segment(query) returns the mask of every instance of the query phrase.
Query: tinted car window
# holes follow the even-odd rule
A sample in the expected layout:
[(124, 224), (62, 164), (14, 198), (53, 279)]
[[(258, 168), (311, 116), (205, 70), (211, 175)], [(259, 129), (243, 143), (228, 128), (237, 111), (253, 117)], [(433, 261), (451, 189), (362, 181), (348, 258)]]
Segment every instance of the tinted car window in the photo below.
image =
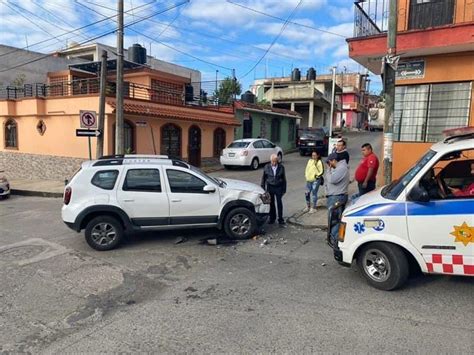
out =
[(160, 192), (162, 191), (159, 171), (156, 169), (129, 169), (127, 173), (124, 183), (123, 188), (124, 191), (141, 191)]
[(268, 141), (262, 141), (263, 143), (263, 147), (267, 149), (272, 148), (276, 147), (275, 146), (274, 144)]
[(102, 170), (104, 171), (99, 171), (95, 173), (91, 181), (93, 185), (103, 189), (110, 190), (114, 188), (117, 178), (118, 174), (118, 170)]
[(189, 173), (182, 171), (167, 169), (167, 175), (171, 192), (176, 193), (204, 193), (203, 188), (207, 185), (204, 181), (193, 175)]
[(230, 148), (244, 148), (249, 147), (247, 146), (251, 143), (249, 142), (233, 142), (227, 147)]
[(253, 147), (257, 149), (262, 149), (264, 147), (262, 143), (262, 141), (256, 141), (253, 143)]

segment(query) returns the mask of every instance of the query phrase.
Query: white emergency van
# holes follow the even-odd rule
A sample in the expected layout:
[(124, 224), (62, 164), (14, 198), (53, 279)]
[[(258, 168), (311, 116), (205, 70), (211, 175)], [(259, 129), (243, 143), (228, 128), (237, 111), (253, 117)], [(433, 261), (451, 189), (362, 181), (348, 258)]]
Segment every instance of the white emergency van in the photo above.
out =
[[(355, 261), (361, 272), (370, 285), (383, 290), (391, 290), (401, 286), (409, 276), (409, 266), (418, 264), (423, 273), (474, 276), (474, 127), (445, 131), (447, 137), (441, 142), (434, 144), (419, 160), (416, 164), (398, 179), (380, 189), (367, 193), (347, 205), (342, 215), (337, 243), (333, 246), (335, 259), (342, 265), (349, 266)], [(330, 218), (330, 226), (338, 222)]]

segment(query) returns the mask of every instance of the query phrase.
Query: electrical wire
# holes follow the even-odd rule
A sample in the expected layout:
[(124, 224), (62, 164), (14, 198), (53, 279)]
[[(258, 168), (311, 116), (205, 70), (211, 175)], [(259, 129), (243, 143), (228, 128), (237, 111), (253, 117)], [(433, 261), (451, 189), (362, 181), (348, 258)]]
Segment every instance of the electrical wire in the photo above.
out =
[[(265, 49), (248, 43), (239, 42), (222, 37), (210, 34), (211, 33), (206, 33), (193, 30), (187, 28), (183, 28), (153, 19), (148, 20), (154, 23), (173, 28), (178, 31), (183, 32), (187, 32), (192, 33), (209, 38), (213, 38), (233, 44), (244, 46), (248, 46), (257, 49), (257, 50), (265, 52)], [(283, 57), (294, 60), (299, 58), (281, 53), (270, 51), (268, 52), (272, 54), (281, 57)], [(113, 10), (113, 9), (104, 5), (93, 3), (89, 1), (83, 1), (89, 4), (109, 10)], [(289, 64), (291, 62), (287, 61), (283, 63)]]
[[(71, 33), (73, 33), (95, 25), (106, 21), (117, 16), (116, 15), (115, 13), (114, 15), (106, 17), (105, 18), (86, 25), (80, 27), (69, 31), (55, 37), (61, 37)], [(27, 47), (26, 46), (22, 48), (17, 48), (11, 51), (4, 53), (0, 54), (0, 58), (1, 57), (14, 53), (18, 51), (27, 49), (34, 46), (47, 42), (51, 41), (51, 37), (47, 39), (43, 40), (32, 44)], [(136, 7), (135, 10), (139, 8), (142, 8), (147, 6), (157, 1), (155, 0), (152, 1), (141, 5)], [(123, 13), (127, 13), (131, 11), (132, 10), (128, 10)]]
[(238, 79), (240, 80), (244, 78), (254, 70), (260, 63), (265, 57), (284, 31), (286, 28), (290, 20), (293, 16), (301, 4), (303, 0), (300, 0), (296, 6), (285, 21), (277, 36), (275, 37), (265, 52), (257, 62), (242, 76)]
[[(192, 58), (203, 63), (216, 67), (224, 69), (231, 71), (234, 69), (227, 67), (211, 62), (176, 48), (162, 41), (156, 39), (144, 33), (139, 31), (132, 28), (130, 28), (130, 31), (132, 31), (139, 35), (140, 35), (156, 43), (164, 46), (170, 49), (187, 56)], [(85, 5), (78, 2), (80, 5), (103, 16), (105, 16), (96, 10), (92, 9), (89, 7)], [(111, 20), (115, 22), (117, 21), (113, 19), (112, 19)]]
[[(187, 0), (172, 6), (160, 11), (153, 13), (146, 18), (139, 20), (133, 21), (123, 26), (125, 28), (132, 26), (147, 19), (171, 10), (178, 7), (183, 5), (189, 1)], [(14, 69), (42, 60), (51, 56), (55, 55), (55, 53), (49, 53), (29, 61), (16, 65), (12, 67), (0, 70), (0, 73)], [(78, 47), (84, 44), (95, 40), (99, 38), (104, 37), (112, 33), (116, 32), (116, 29), (114, 29), (104, 33), (88, 39), (88, 40), (82, 42), (72, 46), (68, 49)], [(114, 17), (116, 16), (111, 16)]]
[[(238, 3), (236, 3), (230, 0), (225, 0), (229, 3), (234, 5), (248, 10), (268, 17), (282, 21), (286, 21), (285, 19), (266, 13), (246, 6)], [(337, 36), (344, 38), (346, 38), (346, 36), (333, 32), (319, 28), (303, 24), (297, 22), (289, 21), (288, 23), (299, 26), (329, 34)]]
[(25, 19), (30, 23), (55, 39), (60, 43), (62, 43), (62, 41), (56, 36), (51, 33), (35, 22), (33, 21), (7, 2), (5, 1), (1, 1), (2, 3), (8, 7), (13, 11)]

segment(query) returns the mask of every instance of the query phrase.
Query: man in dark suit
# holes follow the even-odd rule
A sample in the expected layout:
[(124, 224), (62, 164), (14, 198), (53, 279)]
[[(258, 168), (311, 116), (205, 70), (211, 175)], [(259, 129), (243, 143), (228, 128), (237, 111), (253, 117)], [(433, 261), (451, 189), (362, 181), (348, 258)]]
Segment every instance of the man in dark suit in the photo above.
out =
[(273, 154), (271, 157), (271, 162), (265, 165), (261, 182), (261, 187), (271, 195), (270, 216), (269, 224), (273, 224), (276, 219), (275, 198), (276, 200), (278, 215), (278, 219), (279, 225), (283, 227), (285, 226), (285, 222), (283, 218), (283, 212), (282, 197), (286, 192), (287, 184), (284, 166), (279, 161), (277, 155)]

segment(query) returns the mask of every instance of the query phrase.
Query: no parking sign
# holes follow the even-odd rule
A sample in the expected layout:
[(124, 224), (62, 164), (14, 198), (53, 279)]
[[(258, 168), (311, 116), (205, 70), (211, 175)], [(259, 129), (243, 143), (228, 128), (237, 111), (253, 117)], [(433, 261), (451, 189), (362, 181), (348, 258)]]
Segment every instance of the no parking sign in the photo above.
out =
[(80, 113), (80, 128), (96, 129), (97, 127), (97, 115), (95, 111), (81, 110)]

